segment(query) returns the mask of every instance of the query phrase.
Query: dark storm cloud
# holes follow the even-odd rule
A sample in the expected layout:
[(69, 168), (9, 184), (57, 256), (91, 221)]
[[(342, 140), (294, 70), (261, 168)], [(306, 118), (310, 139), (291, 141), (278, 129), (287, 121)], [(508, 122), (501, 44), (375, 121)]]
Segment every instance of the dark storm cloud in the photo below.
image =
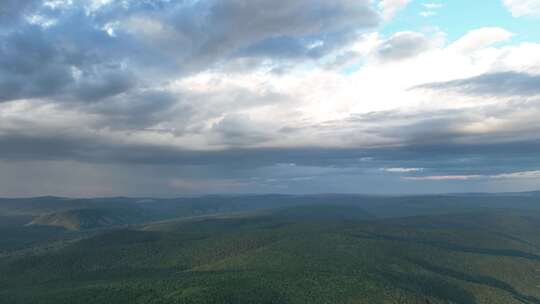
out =
[[(90, 2), (85, 5), (64, 3), (53, 6), (36, 1), (3, 1), (1, 8), (4, 16), (20, 16), (32, 6), (32, 13), (51, 24), (21, 24), (8, 32), (0, 33), (0, 102), (28, 98), (58, 98), (79, 101), (94, 101), (128, 91), (136, 84), (145, 85), (166, 82), (168, 77), (183, 75), (209, 68), (220, 62), (226, 62), (241, 57), (270, 58), (278, 62), (282, 59), (320, 57), (337, 48), (346, 45), (359, 31), (377, 26), (378, 16), (368, 1), (339, 0), (330, 2), (301, 0), (287, 1), (234, 1), (113, 1), (92, 12)], [(257, 66), (261, 62), (250, 60), (250, 68)]]
[(112, 67), (111, 72), (101, 70), (93, 73), (85, 72), (87, 74), (82, 76), (83, 78), (74, 90), (74, 97), (83, 101), (93, 101), (100, 100), (104, 98), (117, 95), (127, 91), (134, 87), (136, 83), (135, 77), (128, 72), (121, 71), (121, 69)]
[(513, 97), (511, 96), (522, 97), (540, 95), (540, 75), (518, 72), (508, 71), (510, 72), (503, 72), (486, 74), (470, 78), (455, 80), (447, 82), (426, 84), (416, 87), (416, 89), (421, 89), (445, 91), (450, 91), (469, 95), (490, 96)]
[(98, 102), (80, 105), (77, 110), (94, 115), (99, 117), (95, 126), (97, 128), (108, 128), (114, 130), (127, 130), (138, 131), (147, 129), (163, 121), (168, 121), (172, 119), (181, 119), (186, 120), (194, 113), (187, 105), (178, 107), (177, 105), (179, 97), (167, 91), (162, 91), (150, 90), (140, 92), (135, 90), (128, 94), (107, 98)]
[(95, 100), (121, 93), (131, 88), (134, 82), (132, 71), (120, 65), (124, 58), (121, 53), (126, 51), (124, 46), (104, 32), (91, 16), (86, 15), (81, 8), (64, 11), (55, 10), (35, 4), (34, 14), (43, 14), (42, 18), (50, 18), (55, 21), (48, 26), (24, 23), (6, 32), (0, 32), (0, 102), (20, 99), (35, 98), (51, 98), (74, 102)]
[(25, 26), (24, 28), (3, 36), (0, 42), (0, 102), (23, 98), (55, 95), (68, 85), (73, 81), (69, 65), (66, 64), (65, 59), (55, 46), (50, 42), (39, 27), (33, 26)]
[[(101, 49), (95, 45), (106, 45), (114, 42), (109, 36), (102, 31), (93, 28), (83, 22), (73, 25), (73, 19), (49, 29), (36, 25), (25, 24), (14, 30), (0, 35), (0, 102), (28, 98), (59, 98), (73, 102), (86, 101), (92, 101), (124, 92), (130, 89), (134, 83), (133, 74), (128, 68), (121, 66), (121, 58), (110, 52), (107, 47)], [(78, 30), (72, 30), (72, 25)], [(81, 16), (82, 21), (87, 17)], [(74, 16), (69, 18), (78, 18)]]
[[(290, 169), (292, 175), (328, 176), (334, 174), (354, 176), (375, 173), (381, 168), (423, 168), (423, 171), (399, 174), (408, 177), (429, 175), (440, 176), (465, 175), (476, 175), (489, 176), (540, 169), (537, 158), (540, 148), (540, 140), (518, 141), (509, 143), (453, 144), (436, 143), (412, 146), (375, 148), (288, 148), (231, 149), (223, 151), (191, 151), (171, 148), (166, 146), (123, 144), (101, 139), (83, 138), (74, 138), (64, 139), (52, 135), (48, 138), (43, 136), (38, 138), (29, 136), (5, 137), (0, 138), (0, 143), (4, 148), (0, 153), (1, 159), (9, 162), (26, 161), (71, 161), (106, 166), (114, 164), (132, 166), (153, 166), (157, 170), (178, 168), (177, 174), (182, 174), (186, 167), (196, 168), (201, 177), (217, 177), (238, 178), (238, 170), (243, 171), (242, 176), (248, 176), (262, 168), (275, 166), (279, 164), (293, 164), (300, 169)], [(302, 167), (318, 168), (322, 173), (314, 173)], [(266, 178), (270, 178), (277, 173), (271, 170), (267, 173)], [(330, 172), (322, 168), (334, 168)]]
[(473, 146), (488, 143), (508, 143), (540, 139), (538, 132), (539, 123), (536, 116), (540, 114), (540, 100), (511, 101), (506, 102), (464, 109), (455, 109), (420, 111), (403, 111), (397, 110), (371, 113), (353, 116), (349, 119), (349, 124), (361, 126), (365, 132), (385, 138), (397, 139), (396, 143), (412, 147), (437, 144), (454, 145), (467, 144)]
[(319, 57), (340, 46), (344, 45), (360, 30), (376, 26), (379, 21), (378, 15), (370, 6), (369, 1), (340, 0), (336, 1), (281, 0), (273, 1), (258, 0), (250, 1), (230, 0), (232, 1), (200, 1), (190, 10), (179, 10), (175, 16), (175, 30), (189, 38), (192, 56), (195, 62), (215, 62), (217, 58), (241, 56), (263, 56), (275, 59), (295, 57)]
[[(238, 110), (287, 98), (271, 91), (256, 94), (227, 86), (227, 90), (214, 93), (172, 93), (168, 91), (137, 90), (90, 103), (80, 103), (69, 106), (96, 119), (82, 124), (87, 129), (51, 127), (48, 123), (18, 119), (0, 121), (0, 160), (68, 160), (96, 163), (152, 164), (234, 166), (239, 165), (254, 168), (280, 163), (294, 163), (300, 165), (330, 167), (364, 166), (398, 168), (436, 168), (440, 174), (473, 172), (469, 169), (484, 171), (500, 168), (496, 173), (505, 173), (512, 167), (523, 169), (534, 167), (539, 149), (538, 122), (536, 118), (539, 110), (538, 101), (509, 102), (477, 108), (415, 112), (399, 110), (355, 115), (347, 119), (306, 126), (284, 126), (281, 132), (251, 120), (249, 116), (236, 114), (219, 117), (236, 106)], [(206, 151), (185, 146), (174, 137), (183, 135), (203, 136), (231, 148)], [(147, 137), (152, 138), (162, 132), (173, 136), (170, 143), (159, 141), (140, 142), (123, 140), (140, 131), (149, 132)], [(252, 147), (287, 136), (299, 139), (297, 144), (287, 148), (258, 148)], [(489, 120), (514, 121), (513, 124), (486, 131), (481, 127), (478, 132), (465, 127)], [(301, 143), (304, 136), (337, 140), (333, 148), (325, 147), (324, 139), (319, 145)], [(216, 121), (209, 130), (188, 125), (210, 118)], [(367, 137), (377, 138), (380, 142), (368, 143), (361, 141)], [(376, 163), (359, 161), (367, 158), (375, 158)], [(108, 133), (120, 130), (116, 135)]]
[(221, 120), (213, 125), (212, 130), (218, 134), (220, 142), (229, 146), (243, 147), (244, 146), (252, 146), (256, 144), (265, 142), (272, 139), (275, 135), (271, 132), (260, 127), (257, 122), (252, 121), (250, 118), (244, 115), (227, 115)]
[[(301, 134), (319, 130), (328, 136), (345, 138), (347, 145), (330, 148), (321, 146), (317, 147), (261, 148), (239, 148), (266, 141), (285, 134), (275, 134), (255, 124), (246, 116), (229, 116), (213, 125), (212, 132), (223, 142), (237, 148), (212, 151), (194, 150), (175, 145), (131, 143), (112, 136), (108, 137), (101, 133), (82, 133), (75, 129), (58, 130), (29, 126), (21, 122), (27, 130), (0, 134), (0, 160), (58, 160), (67, 159), (81, 162), (139, 164), (181, 166), (189, 165), (262, 167), (280, 163), (293, 163), (298, 165), (324, 167), (409, 168), (430, 168), (441, 174), (497, 174), (515, 170), (529, 170), (538, 166), (537, 156), (540, 151), (540, 138), (536, 132), (537, 128), (533, 121), (524, 120), (503, 131), (477, 132), (463, 131), (460, 127), (469, 123), (475, 123), (487, 117), (497, 116), (503, 119), (537, 108), (537, 103), (519, 106), (509, 102), (507, 107), (484, 109), (464, 113), (457, 110), (422, 113), (391, 111), (360, 115), (330, 127), (318, 126), (286, 131)], [(132, 116), (127, 108), (100, 108), (98, 113), (106, 112), (111, 120), (123, 121), (117, 128), (129, 128), (143, 124), (152, 125), (152, 114), (167, 110), (172, 102), (172, 97), (156, 92), (146, 96), (140, 96), (141, 108), (134, 108), (134, 117), (139, 117), (140, 123), (125, 120), (122, 115)], [(357, 143), (355, 148), (346, 147), (357, 139), (356, 133), (376, 135), (381, 138), (392, 139), (390, 143), (373, 145)], [(147, 104), (143, 101), (148, 98), (153, 101)], [(162, 102), (162, 108), (155, 104)]]

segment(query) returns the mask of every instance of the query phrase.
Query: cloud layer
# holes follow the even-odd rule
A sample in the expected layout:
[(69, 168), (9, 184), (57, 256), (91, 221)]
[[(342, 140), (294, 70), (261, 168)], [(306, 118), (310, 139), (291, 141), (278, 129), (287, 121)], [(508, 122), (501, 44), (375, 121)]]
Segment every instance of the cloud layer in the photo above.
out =
[[(511, 178), (475, 178), (519, 175), (529, 182), (539, 179), (532, 173), (540, 167), (536, 156), (540, 149), (540, 58), (540, 43), (510, 44), (513, 34), (503, 28), (489, 27), (472, 30), (455, 41), (448, 41), (445, 33), (437, 29), (380, 34), (380, 30), (410, 1), (315, 1), (217, 0), (195, 1), (93, 1), (79, 2), (61, 1), (2, 1), (0, 7), (0, 91), (0, 195), (66, 194), (71, 195), (171, 195), (196, 192), (369, 192), (373, 189), (389, 192), (448, 191), (464, 187), (488, 189)], [(468, 186), (449, 184), (424, 189), (421, 182), (430, 181), (472, 181)], [(50, 175), (50, 183), (37, 178)]]

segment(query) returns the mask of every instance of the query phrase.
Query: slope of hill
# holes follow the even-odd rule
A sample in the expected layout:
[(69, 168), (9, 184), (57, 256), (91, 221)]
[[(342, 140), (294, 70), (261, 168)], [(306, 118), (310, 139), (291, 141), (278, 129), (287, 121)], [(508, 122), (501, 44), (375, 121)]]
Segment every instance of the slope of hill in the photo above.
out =
[(131, 207), (133, 208), (124, 208), (86, 209), (70, 210), (40, 215), (31, 221), (29, 225), (40, 226), (45, 226), (62, 227), (69, 230), (79, 230), (94, 229), (117, 226), (140, 224), (153, 218), (152, 216), (139, 208)]
[(70, 210), (100, 208), (117, 208), (121, 206), (127, 207), (134, 206), (134, 200), (129, 198), (77, 199), (54, 197), (35, 197), (37, 198), (0, 199), (0, 216), (38, 216), (43, 214)]
[(311, 204), (309, 205), (305, 205), (294, 207), (275, 210), (271, 212), (273, 217), (299, 221), (303, 220), (308, 221), (318, 220), (322, 221), (329, 220), (356, 221), (374, 219), (376, 218), (357, 205), (339, 204)]

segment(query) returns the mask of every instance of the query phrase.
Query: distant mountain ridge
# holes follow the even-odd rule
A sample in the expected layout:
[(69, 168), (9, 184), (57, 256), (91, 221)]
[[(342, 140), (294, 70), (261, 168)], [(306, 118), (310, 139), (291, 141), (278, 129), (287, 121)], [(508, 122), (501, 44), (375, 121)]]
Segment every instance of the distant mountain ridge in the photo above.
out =
[[(253, 195), (210, 195), (169, 199), (155, 198), (132, 198), (122, 197), (75, 199), (46, 196), (33, 198), (11, 199), (0, 199), (0, 217), (32, 217), (31, 225), (63, 227), (69, 230), (84, 230), (144, 223), (150, 221), (211, 215), (230, 214), (299, 207), (309, 205), (317, 206), (331, 204), (359, 208), (374, 218), (387, 218), (450, 213), (460, 213), (494, 208), (501, 209), (540, 210), (540, 192), (521, 192), (492, 194), (485, 193), (395, 196), (375, 196), (356, 194), (285, 195), (279, 194)], [(347, 213), (340, 216), (346, 217)]]

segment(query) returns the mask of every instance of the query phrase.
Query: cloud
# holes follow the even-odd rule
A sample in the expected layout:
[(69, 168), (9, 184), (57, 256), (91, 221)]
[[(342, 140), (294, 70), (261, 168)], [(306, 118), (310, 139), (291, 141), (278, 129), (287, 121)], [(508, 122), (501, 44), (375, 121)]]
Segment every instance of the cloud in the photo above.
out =
[(535, 84), (540, 73), (539, 44), (497, 44), (508, 40), (512, 34), (500, 28), (485, 28), (472, 31), (454, 43), (441, 31), (400, 32), (387, 36), (374, 32), (381, 23), (380, 9), (388, 19), (408, 1), (261, 1), (164, 1), (149, 1), (57, 1), (1, 2), (13, 15), (0, 32), (0, 184), (28, 194), (16, 181), (30, 179), (39, 191), (62, 191), (60, 186), (44, 185), (31, 175), (47, 176), (45, 168), (55, 175), (54, 182), (81, 193), (114, 194), (105, 182), (124, 185), (116, 191), (131, 193), (175, 193), (232, 187), (236, 191), (278, 191), (292, 182), (300, 188), (286, 191), (357, 190), (360, 182), (373, 188), (392, 180), (389, 191), (397, 191), (402, 175), (465, 176), (484, 176), (527, 171), (538, 166), (540, 98)]
[(13, 25), (14, 23), (18, 23), (25, 13), (31, 11), (38, 1), (32, 0), (4, 0), (0, 2), (0, 25), (7, 26)]
[(8, 16), (21, 15), (32, 7), (31, 22), (22, 23), (9, 31), (0, 31), (0, 39), (4, 42), (0, 52), (0, 102), (32, 98), (53, 98), (57, 100), (84, 101), (95, 101), (127, 92), (137, 86), (154, 86), (175, 77), (179, 77), (250, 58), (250, 70), (271, 60), (273, 66), (290, 65), (299, 61), (320, 58), (351, 43), (360, 31), (372, 29), (379, 24), (379, 18), (368, 0), (356, 1), (348, 0), (311, 2), (306, 0), (284, 1), (225, 1), (209, 0), (189, 3), (185, 2), (156, 1), (141, 3), (137, 1), (94, 1), (85, 6), (70, 2), (2, 1), (2, 21)]
[[(218, 70), (204, 71), (191, 75), (165, 75), (163, 82), (149, 83), (139, 75), (147, 69), (126, 68), (123, 63), (99, 64), (81, 65), (84, 69), (70, 73), (73, 81), (56, 89), (54, 101), (46, 97), (4, 104), (2, 129), (6, 138), (33, 136), (37, 143), (40, 136), (49, 140), (56, 134), (64, 134), (65, 139), (94, 138), (101, 150), (115, 145), (141, 147), (148, 145), (150, 151), (156, 147), (165, 151), (164, 160), (175, 151), (210, 151), (245, 148), (255, 149), (266, 148), (285, 149), (308, 148), (370, 148), (389, 145), (411, 145), (437, 142), (443, 139), (458, 141), (488, 140), (495, 133), (499, 141), (507, 140), (519, 132), (522, 137), (531, 138), (536, 124), (523, 125), (534, 121), (536, 102), (505, 104), (495, 107), (491, 98), (476, 102), (478, 108), (471, 108), (469, 99), (457, 100), (442, 90), (434, 97), (419, 90), (407, 91), (411, 84), (422, 84), (428, 79), (453, 79), (457, 75), (475, 74), (493, 66), (490, 62), (470, 65), (470, 54), (456, 53), (451, 45), (445, 49), (432, 41), (440, 38), (424, 37), (431, 47), (417, 54), (393, 42), (402, 38), (421, 37), (416, 33), (402, 33), (386, 40), (375, 39), (373, 49), (378, 50), (386, 43), (388, 47), (385, 55), (391, 58), (408, 58), (396, 64), (381, 64), (380, 59), (366, 62), (364, 68), (350, 75), (343, 75), (322, 68), (299, 66), (284, 74), (276, 74), (265, 69), (257, 69), (240, 73)], [(514, 58), (532, 46), (525, 45), (521, 47), (494, 49), (505, 57), (492, 56), (488, 58), (498, 65), (522, 64)], [(96, 152), (103, 159), (112, 154), (117, 158), (116, 153)], [(410, 107), (410, 111), (397, 110), (402, 106)], [(77, 153), (72, 157), (88, 158)], [(69, 128), (74, 123), (82, 128)], [(506, 87), (495, 83), (498, 88)], [(419, 72), (411, 75), (413, 69)], [(512, 81), (508, 87), (516, 85)]]
[(389, 38), (381, 43), (377, 51), (377, 55), (383, 62), (401, 60), (413, 57), (427, 50), (430, 46), (429, 40), (421, 33), (411, 32), (399, 32)]
[(434, 83), (422, 85), (416, 88), (434, 90), (451, 91), (463, 94), (482, 96), (522, 97), (532, 96), (536, 96), (540, 95), (540, 75), (518, 72), (508, 71), (510, 72), (501, 72), (485, 74), (470, 78), (462, 79), (439, 83)]
[(481, 178), (483, 176), (475, 175), (444, 175), (440, 176), (434, 176), (412, 177), (408, 177), (404, 178), (407, 180), (416, 181), (466, 181), (468, 180)]
[(540, 179), (540, 170), (536, 171), (527, 171), (508, 173), (495, 175), (490, 177), (492, 178), (497, 179)]
[(381, 0), (379, 3), (379, 9), (380, 9), (382, 13), (383, 19), (387, 21), (393, 18), (398, 12), (406, 7), (411, 1), (412, 0)]
[(427, 18), (427, 17), (431, 17), (437, 15), (437, 13), (433, 11), (423, 11), (418, 14), (421, 16)]
[[(104, 33), (94, 29), (76, 28), (80, 25), (69, 24), (74, 20), (66, 20), (67, 25), (62, 23), (52, 28), (48, 29), (35, 25), (23, 25), (14, 31), (6, 33), (0, 33), (0, 37), (3, 41), (3, 46), (0, 50), (0, 102), (23, 99), (36, 98), (52, 98), (73, 101), (93, 101), (125, 92), (132, 88), (135, 82), (135, 75), (105, 48), (98, 47), (103, 43), (114, 45), (115, 43)], [(72, 32), (66, 26), (75, 26), (77, 32)], [(74, 35), (86, 37), (87, 41), (82, 41)]]
[(508, 8), (514, 17), (521, 17), (525, 16), (540, 17), (540, 1), (536, 0), (503, 0), (504, 5)]
[(520, 172), (504, 173), (492, 175), (440, 175), (426, 176), (410, 177), (406, 177), (403, 179), (414, 181), (462, 181), (480, 179), (508, 180), (517, 179), (540, 179), (540, 171), (522, 171)]
[(392, 173), (407, 173), (420, 172), (424, 170), (423, 168), (385, 168), (381, 170)]
[(471, 31), (461, 38), (452, 44), (449, 48), (457, 52), (469, 53), (491, 46), (496, 43), (506, 41), (510, 39), (513, 35), (512, 33), (502, 28), (496, 27), (485, 27)]
[(3, 46), (0, 50), (0, 102), (29, 97), (35, 97), (52, 95), (56, 94), (65, 88), (67, 84), (73, 81), (70, 67), (64, 64), (64, 60), (55, 47), (45, 39), (43, 32), (39, 28), (33, 27), (27, 27), (19, 31), (9, 34), (3, 36), (4, 39)]
[(277, 135), (272, 133), (278, 133), (272, 131), (270, 126), (264, 126), (250, 119), (249, 116), (238, 114), (231, 114), (226, 116), (218, 122), (217, 122), (212, 126), (212, 130), (219, 136), (218, 141), (229, 146), (236, 147), (247, 146), (251, 146), (268, 141)]
[(305, 0), (283, 1), (267, 1), (259, 0), (246, 2), (233, 0), (234, 1), (199, 1), (190, 6), (182, 5), (158, 12), (162, 17), (158, 19), (151, 16), (125, 18), (119, 22), (119, 28), (143, 38), (143, 42), (150, 42), (161, 49), (165, 55), (181, 62), (185, 69), (202, 69), (223, 60), (246, 57), (267, 58), (279, 60), (320, 57), (354, 39), (357, 31), (374, 28), (379, 22), (379, 17), (367, 0), (358, 1), (344, 0), (330, 2), (322, 1), (313, 2)]
[(445, 6), (441, 3), (427, 2), (429, 3), (424, 3), (421, 5), (427, 9), (432, 10), (434, 10), (439, 9)]
[[(406, 159), (410, 149), (426, 149), (418, 156), (426, 158), (445, 150), (457, 153), (464, 144), (467, 150), (491, 144), (507, 144), (511, 147), (538, 139), (538, 100), (530, 100), (502, 102), (498, 99), (484, 98), (474, 101), (447, 96), (448, 87), (463, 86), (460, 82), (451, 86), (446, 82), (422, 86), (435, 94), (407, 90), (409, 83), (422, 83), (433, 77), (434, 66), (445, 65), (434, 70), (446, 73), (433, 78), (452, 79), (455, 71), (467, 74), (471, 67), (468, 55), (454, 53), (451, 48), (434, 47), (397, 65), (368, 62), (365, 68), (349, 76), (340, 75), (331, 71), (294, 69), (283, 76), (258, 70), (247, 73), (231, 74), (220, 71), (205, 72), (179, 78), (159, 86), (147, 88), (139, 82), (120, 94), (118, 90), (105, 90), (111, 93), (66, 104), (39, 99), (4, 103), (1, 110), (0, 137), (3, 147), (0, 156), (5, 159), (67, 159), (96, 162), (161, 163), (192, 164), (228, 162), (232, 159), (246, 159), (247, 149), (254, 163), (273, 162), (303, 162), (330, 165), (343, 162), (343, 154), (358, 152), (351, 160), (371, 156), (370, 150), (375, 149), (384, 155), (396, 154), (396, 161)], [(499, 49), (506, 57), (491, 57), (499, 65), (503, 65), (513, 53), (519, 54), (531, 46)], [(496, 92), (522, 84), (534, 84), (532, 80), (511, 82), (506, 86), (496, 82), (482, 90)], [(521, 87), (519, 93), (507, 92), (506, 97), (519, 97), (521, 92), (535, 92)], [(299, 154), (308, 152), (313, 156), (311, 160)], [(483, 63), (478, 70), (472, 65), (474, 72), (485, 70)], [(268, 157), (274, 150), (277, 157)], [(410, 75), (411, 68), (419, 72)], [(403, 166), (395, 163), (391, 168)], [(384, 104), (387, 100), (396, 103)], [(294, 159), (285, 159), (288, 154)], [(400, 109), (403, 104), (409, 108)]]
[(429, 2), (427, 3), (423, 3), (422, 5), (426, 10), (423, 11), (419, 13), (419, 15), (425, 18), (431, 17), (437, 15), (437, 10), (441, 9), (444, 5), (440, 3), (437, 3)]

